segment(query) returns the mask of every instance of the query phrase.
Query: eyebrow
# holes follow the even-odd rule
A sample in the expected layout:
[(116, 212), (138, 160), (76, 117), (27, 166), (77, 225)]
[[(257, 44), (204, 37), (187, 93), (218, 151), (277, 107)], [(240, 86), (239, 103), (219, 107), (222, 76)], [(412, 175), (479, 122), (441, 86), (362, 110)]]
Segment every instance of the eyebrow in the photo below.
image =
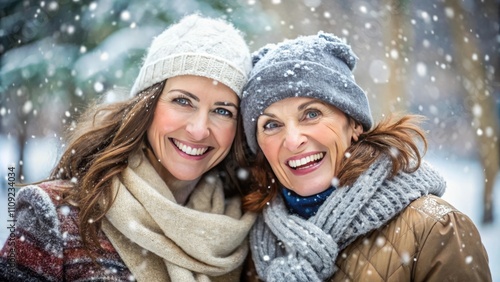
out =
[(314, 104), (316, 103), (325, 105), (325, 103), (321, 101), (315, 100), (311, 100), (313, 101), (306, 102), (300, 105), (299, 105), (297, 109), (300, 111), (304, 109), (309, 106), (309, 105)]
[(199, 102), (200, 101), (198, 97), (191, 93), (184, 90), (178, 89), (171, 89), (172, 90), (168, 91), (168, 93), (175, 92), (180, 92), (193, 99)]
[[(175, 92), (180, 92), (185, 95), (193, 99), (198, 102), (201, 100), (195, 95), (187, 91), (179, 89), (173, 89), (169, 91), (168, 92), (168, 93)], [(231, 102), (224, 102), (218, 101), (220, 102), (215, 102), (214, 105), (221, 106), (230, 106), (235, 108), (236, 109), (240, 108), (235, 104)]]
[[(315, 100), (307, 102), (301, 104), (296, 108), (300, 111), (304, 110), (307, 107), (312, 104), (318, 103), (321, 104), (325, 105), (325, 103), (321, 101)], [(267, 113), (265, 112), (260, 115), (262, 116), (268, 116), (272, 118), (276, 118), (277, 117), (273, 114), (271, 113)]]
[(267, 116), (272, 118), (276, 118), (276, 116), (274, 114), (270, 113), (263, 112), (259, 117), (260, 118), (262, 116)]
[(236, 108), (234, 109), (239, 109), (239, 107), (233, 103), (231, 102), (217, 102), (213, 104), (216, 104), (214, 105), (221, 106), (230, 106)]

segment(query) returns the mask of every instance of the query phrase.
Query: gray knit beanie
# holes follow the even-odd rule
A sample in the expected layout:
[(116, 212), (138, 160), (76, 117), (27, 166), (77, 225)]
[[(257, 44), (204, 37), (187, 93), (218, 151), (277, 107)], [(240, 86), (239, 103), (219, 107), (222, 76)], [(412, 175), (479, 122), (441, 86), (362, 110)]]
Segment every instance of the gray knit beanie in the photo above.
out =
[(256, 129), (257, 119), (267, 107), (276, 102), (291, 97), (308, 97), (320, 99), (336, 107), (357, 121), (361, 123), (365, 131), (370, 129), (373, 123), (367, 95), (355, 82), (352, 72), (355, 66), (357, 59), (350, 46), (332, 34), (320, 32), (316, 35), (310, 36), (302, 36), (292, 40), (287, 40), (278, 44), (268, 44), (253, 54), (253, 66), (249, 80), (243, 90), (241, 105), (245, 133), (250, 149), (255, 153), (257, 152)]
[(131, 90), (131, 98), (143, 90), (168, 78), (181, 75), (192, 75), (201, 76), (213, 79), (229, 87), (240, 97), (242, 89), (247, 80), (251, 65), (250, 51), (241, 33), (226, 21), (219, 19), (204, 18), (197, 14), (192, 14), (181, 19), (178, 23), (171, 26), (154, 39), (149, 49), (139, 74)]

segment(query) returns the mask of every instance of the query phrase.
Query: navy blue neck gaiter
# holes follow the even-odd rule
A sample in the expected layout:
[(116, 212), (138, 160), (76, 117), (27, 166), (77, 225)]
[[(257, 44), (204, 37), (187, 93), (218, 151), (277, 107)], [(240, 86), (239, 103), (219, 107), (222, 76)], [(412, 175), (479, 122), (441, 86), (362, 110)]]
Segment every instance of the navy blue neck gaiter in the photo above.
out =
[(301, 196), (296, 193), (295, 192), (284, 187), (282, 189), (282, 194), (284, 198), (286, 204), (290, 212), (290, 213), (298, 215), (305, 219), (307, 219), (316, 214), (319, 208), (335, 189), (332, 185), (331, 187), (320, 193), (309, 196)]

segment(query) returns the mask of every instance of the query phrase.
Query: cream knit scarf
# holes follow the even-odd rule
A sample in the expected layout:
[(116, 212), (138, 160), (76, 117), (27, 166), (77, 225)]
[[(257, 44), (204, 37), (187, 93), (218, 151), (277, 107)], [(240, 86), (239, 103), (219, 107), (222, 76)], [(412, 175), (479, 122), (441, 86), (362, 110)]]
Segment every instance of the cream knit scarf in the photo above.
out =
[(323, 281), (331, 277), (336, 271), (335, 262), (340, 251), (358, 237), (382, 226), (398, 214), (412, 201), (426, 194), (443, 195), (445, 188), (445, 180), (424, 161), (415, 173), (398, 173), (393, 179), (386, 179), (388, 175), (392, 164), (386, 156), (375, 161), (358, 179), (351, 187), (341, 187), (335, 190), (321, 206), (316, 214), (307, 220), (289, 213), (281, 197), (277, 197), (264, 211), (257, 221), (251, 232), (250, 241), (252, 255), (259, 277), (265, 281)]
[(202, 177), (192, 193), (186, 206), (177, 204), (171, 192), (142, 152), (130, 157), (128, 166), (119, 177), (114, 177), (112, 188), (117, 197), (103, 221), (102, 228), (137, 281), (210, 281), (210, 276), (219, 276), (230, 272), (242, 264), (248, 252), (246, 240), (249, 231), (255, 220), (255, 215), (250, 213), (242, 214), (240, 208), (240, 198), (225, 199), (222, 184), (219, 178), (213, 175)]

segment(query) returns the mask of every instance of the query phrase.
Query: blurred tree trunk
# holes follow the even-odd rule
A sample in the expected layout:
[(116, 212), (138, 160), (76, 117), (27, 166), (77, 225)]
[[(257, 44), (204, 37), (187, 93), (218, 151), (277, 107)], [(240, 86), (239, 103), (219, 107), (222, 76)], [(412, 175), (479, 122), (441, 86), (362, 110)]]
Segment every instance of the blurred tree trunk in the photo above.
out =
[(405, 45), (408, 44), (404, 41), (404, 37), (408, 37), (410, 30), (405, 24), (404, 5), (404, 0), (385, 0), (386, 4), (389, 9), (390, 16), (388, 20), (388, 32), (383, 32), (383, 39), (386, 53), (389, 54), (388, 65), (390, 76), (384, 92), (386, 103), (380, 103), (380, 108), (383, 114), (387, 114), (397, 112), (403, 112), (408, 108), (405, 102), (406, 90), (406, 71), (404, 63)]
[(17, 92), (12, 90), (5, 92), (10, 98), (6, 100), (6, 105), (11, 111), (11, 115), (7, 122), (11, 124), (8, 134), (17, 141), (18, 150), (15, 167), (16, 171), (16, 183), (23, 183), (24, 177), (25, 177), (24, 164), (25, 150), (28, 139), (27, 125), (30, 121), (29, 116), (26, 112), (25, 106), (28, 99), (26, 92), (26, 88), (22, 87)]
[(24, 163), (24, 153), (26, 145), (27, 140), (25, 132), (25, 128), (22, 129), (17, 132), (17, 140), (19, 151), (19, 155), (18, 153), (19, 158), (19, 162), (16, 165), (16, 174), (17, 182), (15, 183), (23, 183), (24, 175), (24, 169), (23, 171)]
[(495, 17), (498, 23), (498, 5), (494, 1), (474, 2), (478, 11), (472, 15), (465, 11), (460, 1), (446, 0), (444, 5), (453, 10), (453, 14), (450, 18), (450, 27), (454, 41), (455, 53), (455, 63), (462, 77), (462, 82), (467, 92), (465, 99), (465, 106), (472, 114), (472, 124), (476, 134), (477, 147), (485, 178), (484, 182), (483, 201), (484, 206), (483, 213), (483, 223), (493, 223), (493, 190), (495, 178), (499, 169), (500, 155), (498, 141), (499, 123), (495, 106), (493, 81), (488, 79), (485, 67), (485, 56), (481, 51), (476, 32), (479, 27), (473, 25), (478, 22), (480, 17)]

